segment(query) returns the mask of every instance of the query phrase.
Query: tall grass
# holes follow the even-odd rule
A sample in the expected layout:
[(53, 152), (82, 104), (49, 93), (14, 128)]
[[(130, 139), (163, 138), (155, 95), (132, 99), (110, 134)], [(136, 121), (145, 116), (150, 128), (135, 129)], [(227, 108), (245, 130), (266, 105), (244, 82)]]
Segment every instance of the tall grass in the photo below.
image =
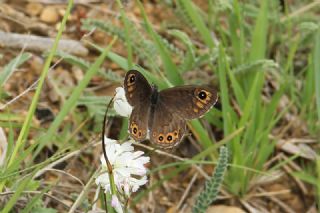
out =
[[(6, 165), (2, 171), (2, 175), (6, 175), (11, 172), (19, 170), (20, 164), (24, 159), (24, 154), (20, 155), (19, 152), (25, 152), (30, 154), (30, 149), (29, 151), (24, 149), (26, 139), (30, 129), (31, 125), (31, 121), (35, 111), (45, 79), (47, 74), (49, 70), (50, 64), (56, 51), (57, 47), (63, 31), (65, 27), (67, 19), (70, 13), (71, 8), (73, 4), (73, 0), (69, 1), (69, 2), (66, 14), (63, 19), (57, 35), (54, 43), (52, 48), (46, 61), (38, 83), (36, 91), (31, 104), (26, 118), (20, 131), (20, 133), (14, 146), (12, 152), (7, 157)], [(16, 182), (16, 189), (13, 195), (4, 207), (2, 212), (9, 212), (12, 208), (24, 189), (28, 186), (32, 178), (32, 174), (28, 174), (28, 175), (24, 177), (20, 177), (22, 181)], [(12, 179), (2, 179), (0, 183), (0, 191), (2, 192), (8, 181), (12, 181)], [(15, 184), (11, 185), (14, 186)]]
[[(184, 78), (190, 70), (196, 73), (206, 72), (215, 78), (210, 83), (218, 87), (221, 109), (214, 109), (200, 120), (195, 120), (188, 123), (194, 139), (199, 143), (201, 150), (191, 160), (161, 165), (155, 168), (151, 168), (150, 175), (161, 170), (170, 168), (171, 173), (154, 182), (146, 189), (138, 193), (132, 200), (132, 205), (139, 203), (152, 191), (162, 186), (164, 182), (172, 179), (196, 164), (214, 164), (218, 156), (218, 148), (223, 145), (227, 146), (230, 153), (230, 166), (224, 178), (223, 188), (235, 197), (244, 198), (254, 187), (255, 180), (273, 170), (266, 166), (269, 158), (277, 153), (276, 143), (283, 137), (284, 133), (277, 135), (275, 130), (288, 121), (283, 117), (287, 112), (295, 111), (295, 116), (307, 124), (309, 137), (319, 138), (320, 98), (320, 33), (318, 24), (311, 18), (308, 22), (310, 30), (308, 34), (301, 31), (294, 34), (295, 26), (306, 22), (295, 16), (287, 16), (282, 13), (278, 4), (269, 0), (243, 2), (238, 0), (230, 1), (209, 1), (209, 8), (202, 8), (192, 1), (179, 0), (174, 4), (167, 1), (160, 4), (177, 15), (175, 28), (160, 33), (150, 21), (143, 4), (139, 1), (134, 5), (139, 9), (141, 16), (140, 25), (131, 20), (121, 0), (117, 1), (121, 24), (116, 26), (110, 21), (88, 19), (83, 21), (83, 28), (89, 30), (97, 28), (116, 38), (124, 44), (127, 56), (118, 55), (112, 48), (115, 38), (106, 49), (91, 43), (91, 47), (102, 53), (93, 63), (55, 50), (74, 1), (70, 1), (55, 43), (47, 59), (26, 118), (21, 128), (18, 139), (14, 138), (16, 116), (9, 113), (0, 115), (4, 119), (3, 126), (9, 129), (8, 149), (5, 166), (1, 167), (0, 190), (9, 189), (14, 193), (7, 201), (2, 211), (10, 212), (24, 191), (40, 189), (41, 182), (33, 179), (37, 171), (75, 150), (70, 144), (76, 144), (75, 132), (85, 129), (83, 135), (89, 137), (85, 116), (74, 112), (77, 106), (82, 105), (86, 106), (88, 114), (100, 122), (98, 118), (102, 115), (101, 98), (84, 92), (93, 76), (100, 75), (108, 81), (122, 83), (122, 78), (113, 72), (100, 67), (106, 57), (123, 70), (136, 69), (140, 70), (150, 82), (155, 83), (160, 89), (191, 83)], [(26, 140), (33, 125), (32, 120), (53, 55), (63, 57), (66, 62), (85, 70), (87, 70), (81, 82), (74, 88), (48, 129), (37, 129), (38, 137), (32, 145), (26, 145)], [(296, 177), (315, 186), (319, 197), (319, 159), (307, 165), (312, 169), (304, 168), (305, 173), (293, 173)], [(22, 54), (11, 61), (0, 75), (0, 84), (1, 88), (13, 72), (14, 68), (29, 59), (29, 54)], [(34, 162), (44, 148), (53, 144), (58, 146), (57, 153), (39, 165)], [(92, 175), (90, 180), (71, 208), (72, 213), (86, 199), (93, 180)], [(30, 203), (36, 203), (43, 198), (43, 194), (50, 191), (50, 187), (41, 189), (41, 193), (34, 197)], [(123, 120), (119, 138), (127, 138), (127, 120)], [(80, 129), (74, 130), (66, 119), (71, 113)], [(282, 166), (281, 162), (274, 161), (273, 169)], [(207, 123), (215, 125), (215, 131), (207, 127)], [(172, 38), (179, 43), (179, 47), (166, 37)], [(140, 60), (141, 64), (135, 64), (136, 58)], [(296, 61), (304, 63), (297, 66)], [(25, 161), (30, 155), (32, 160)], [(31, 210), (33, 204), (26, 207)], [(21, 167), (22, 162), (27, 168)]]

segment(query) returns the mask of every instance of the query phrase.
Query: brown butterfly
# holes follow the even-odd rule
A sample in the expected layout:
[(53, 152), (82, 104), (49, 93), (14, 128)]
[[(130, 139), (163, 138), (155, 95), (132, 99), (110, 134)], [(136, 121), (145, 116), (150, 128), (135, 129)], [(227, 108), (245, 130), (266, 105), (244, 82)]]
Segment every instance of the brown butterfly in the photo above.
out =
[(198, 118), (205, 114), (217, 102), (218, 96), (217, 92), (212, 88), (205, 86), (178, 86), (160, 91), (159, 92), (155, 86), (151, 86), (143, 75), (139, 72), (135, 70), (131, 70), (127, 72), (124, 81), (124, 87), (127, 100), (133, 108), (129, 123), (129, 135), (136, 141), (143, 141), (149, 137), (151, 142), (163, 148), (171, 148), (179, 143), (187, 130), (186, 125), (186, 120)]

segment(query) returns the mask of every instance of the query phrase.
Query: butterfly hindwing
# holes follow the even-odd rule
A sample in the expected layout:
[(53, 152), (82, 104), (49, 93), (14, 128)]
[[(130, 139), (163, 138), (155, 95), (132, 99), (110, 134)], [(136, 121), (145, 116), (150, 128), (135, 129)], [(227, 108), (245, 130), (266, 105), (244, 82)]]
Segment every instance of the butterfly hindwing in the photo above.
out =
[(138, 106), (134, 107), (129, 120), (129, 133), (132, 138), (136, 141), (139, 142), (145, 140), (147, 136), (148, 132), (148, 122), (150, 107), (150, 103), (148, 102), (145, 103)]
[(162, 148), (171, 148), (175, 146), (180, 143), (186, 131), (186, 121), (172, 112), (170, 108), (166, 106), (165, 102), (160, 102), (154, 107), (154, 112), (150, 113), (149, 130), (150, 128), (150, 141), (155, 144)]

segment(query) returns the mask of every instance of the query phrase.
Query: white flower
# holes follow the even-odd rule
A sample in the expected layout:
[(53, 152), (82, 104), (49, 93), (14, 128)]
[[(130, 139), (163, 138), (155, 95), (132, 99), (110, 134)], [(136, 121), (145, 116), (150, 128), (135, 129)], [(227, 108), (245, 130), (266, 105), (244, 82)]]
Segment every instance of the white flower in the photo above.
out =
[(120, 87), (119, 87), (117, 88), (116, 89), (116, 94), (114, 100), (114, 108), (116, 112), (120, 115), (125, 117), (129, 117), (132, 111), (132, 107), (128, 102), (126, 98), (124, 88)]
[(111, 206), (119, 213), (123, 213), (123, 210), (120, 202), (117, 196), (116, 195), (112, 195)]
[[(111, 165), (112, 165), (115, 184), (116, 184), (118, 191), (124, 193), (128, 196), (133, 192), (138, 191), (139, 187), (147, 183), (147, 179), (146, 174), (147, 170), (144, 165), (150, 161), (150, 158), (142, 155), (145, 154), (141, 151), (134, 151), (134, 149), (131, 142), (126, 142), (122, 144), (118, 144), (116, 140), (105, 138), (105, 143), (107, 155)], [(110, 192), (110, 186), (109, 175), (107, 171), (107, 167), (106, 162), (102, 154), (101, 159), (102, 166), (104, 173), (100, 175), (96, 178), (96, 184), (100, 185), (104, 188), (106, 192)]]

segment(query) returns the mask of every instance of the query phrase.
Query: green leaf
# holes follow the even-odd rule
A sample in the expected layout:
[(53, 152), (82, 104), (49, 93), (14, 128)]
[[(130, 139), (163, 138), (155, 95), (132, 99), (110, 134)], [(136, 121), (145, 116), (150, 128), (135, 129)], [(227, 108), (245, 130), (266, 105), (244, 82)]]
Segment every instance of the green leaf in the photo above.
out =
[(218, 162), (214, 172), (212, 176), (209, 180), (206, 181), (204, 190), (201, 192), (199, 196), (198, 196), (192, 211), (194, 213), (205, 212), (209, 206), (217, 197), (219, 190), (220, 187), (222, 183), (224, 174), (227, 168), (228, 158), (228, 149), (225, 147), (220, 147), (220, 154)]

